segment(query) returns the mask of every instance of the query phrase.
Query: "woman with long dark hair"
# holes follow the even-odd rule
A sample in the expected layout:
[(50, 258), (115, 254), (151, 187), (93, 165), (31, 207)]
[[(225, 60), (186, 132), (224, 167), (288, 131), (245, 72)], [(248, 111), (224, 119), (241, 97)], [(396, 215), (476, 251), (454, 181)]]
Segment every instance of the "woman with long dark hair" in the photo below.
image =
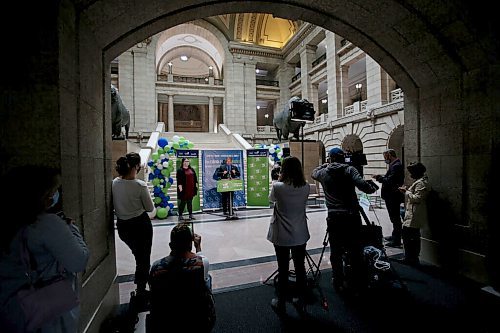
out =
[[(49, 209), (55, 206), (59, 200), (60, 175), (57, 169), (41, 166), (22, 166), (12, 170), (2, 178), (1, 182), (5, 189), (1, 194), (0, 202), (1, 210), (5, 213), (10, 212), (11, 219), (4, 219), (0, 236), (0, 331), (14, 333), (27, 331), (27, 325), (33, 325), (32, 321), (28, 323), (15, 296), (20, 289), (28, 289), (32, 285), (44, 285), (55, 279), (64, 278), (71, 284), (76, 294), (78, 289), (76, 273), (84, 271), (89, 257), (89, 251), (76, 225), (74, 220), (49, 213)], [(73, 309), (66, 311), (34, 328), (38, 332), (74, 332), (78, 331), (79, 306), (75, 306)], [(23, 253), (22, 249), (27, 249), (27, 253)]]
[(178, 217), (179, 221), (183, 221), (184, 219), (182, 216), (185, 208), (187, 204), (187, 207), (190, 220), (195, 220), (193, 214), (192, 203), (193, 197), (197, 195), (198, 188), (197, 187), (198, 180), (197, 175), (194, 169), (190, 166), (190, 162), (188, 158), (182, 158), (181, 163), (181, 167), (177, 170), (176, 177), (178, 185), (177, 186), (177, 196), (179, 201), (178, 212)]
[(153, 233), (151, 221), (147, 213), (154, 210), (154, 205), (149, 191), (146, 184), (143, 180), (137, 179), (137, 175), (141, 168), (141, 160), (139, 154), (133, 152), (119, 158), (116, 163), (116, 170), (120, 176), (114, 179), (112, 185), (112, 191), (114, 208), (117, 219), (117, 228), (119, 237), (131, 250), (135, 258), (136, 264), (135, 277), (134, 281), (137, 286), (137, 296), (141, 299), (146, 299), (146, 287), (149, 274), (150, 264), (150, 258)]
[(306, 208), (309, 191), (309, 186), (304, 177), (300, 160), (295, 157), (286, 157), (282, 162), (280, 178), (273, 184), (269, 198), (275, 204), (267, 239), (274, 244), (278, 265), (278, 298), (274, 298), (271, 303), (274, 310), (279, 314), (284, 314), (286, 309), (285, 303), (288, 297), (288, 287), (289, 259), (291, 253), (294, 264), (298, 293), (298, 297), (293, 299), (293, 303), (301, 315), (305, 314), (306, 276), (305, 266), (306, 244), (310, 237), (307, 223)]

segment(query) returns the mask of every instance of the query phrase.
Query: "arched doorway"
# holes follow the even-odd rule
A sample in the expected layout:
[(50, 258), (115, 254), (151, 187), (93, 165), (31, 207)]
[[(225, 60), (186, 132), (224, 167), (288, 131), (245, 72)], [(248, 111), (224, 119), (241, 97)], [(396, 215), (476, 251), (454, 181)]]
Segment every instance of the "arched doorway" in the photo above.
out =
[(391, 133), (388, 139), (387, 147), (390, 149), (394, 149), (403, 164), (404, 165), (405, 165), (404, 144), (404, 126), (397, 126)]
[[(232, 12), (259, 12), (263, 8), (279, 17), (304, 20), (338, 33), (362, 48), (390, 74), (405, 91), (405, 158), (438, 161), (431, 177), (447, 181), (436, 182), (435, 188), (453, 201), (451, 218), (462, 220), (472, 228), (461, 229), (465, 240), (468, 235), (472, 240), (456, 245), (468, 248), (464, 263), (471, 262), (485, 253), (485, 242), (479, 238), (487, 233), (491, 217), (482, 207), (489, 207), (491, 198), (474, 194), (491, 193), (488, 182), (489, 170), (498, 170), (498, 159), (491, 158), (498, 149), (498, 118), (494, 117), (500, 97), (496, 92), (496, 75), (483, 75), (499, 63), (489, 48), (473, 47), (480, 41), (489, 41), (492, 48), (498, 46), (488, 24), (479, 25), (477, 15), (463, 16), (464, 12), (478, 13), (472, 6), (463, 2), (440, 2), (430, 14), (426, 4), (368, 0), (361, 6), (352, 1), (314, 2), (299, 0), (292, 3), (255, 1), (233, 2), (230, 9), (226, 1), (171, 1), (155, 0), (124, 3), (117, 0), (99, 0), (74, 4), (67, 1), (29, 6), (6, 12), (13, 19), (5, 37), (10, 40), (11, 31), (31, 31), (40, 43), (26, 44), (25, 40), (13, 40), (12, 48), (20, 52), (8, 54), (4, 85), (10, 97), (0, 106), (7, 116), (2, 119), (2, 156), (16, 155), (12, 163), (46, 162), (62, 167), (64, 192), (73, 199), (66, 207), (85, 228), (92, 255), (84, 280), (83, 297), (87, 305), (82, 314), (83, 327), (99, 316), (100, 302), (113, 282), (113, 235), (109, 236), (110, 198), (110, 133), (106, 125), (110, 120), (108, 71), (112, 60), (134, 44), (162, 30), (193, 19)], [(488, 165), (476, 170), (470, 161), (482, 160), (486, 156)], [(450, 29), (443, 19), (460, 24), (461, 29)], [(389, 11), (393, 14), (380, 21), (380, 13)], [(474, 108), (478, 100), (485, 101), (482, 108)], [(469, 87), (491, 87), (487, 89), (463, 89)], [(470, 45), (469, 52), (463, 52), (463, 45)], [(472, 219), (469, 212), (482, 212)], [(479, 272), (476, 278), (481, 279), (485, 272)], [(43, 102), (31, 107), (34, 100)], [(48, 138), (47, 132), (58, 134)], [(471, 136), (480, 129), (481, 135)]]

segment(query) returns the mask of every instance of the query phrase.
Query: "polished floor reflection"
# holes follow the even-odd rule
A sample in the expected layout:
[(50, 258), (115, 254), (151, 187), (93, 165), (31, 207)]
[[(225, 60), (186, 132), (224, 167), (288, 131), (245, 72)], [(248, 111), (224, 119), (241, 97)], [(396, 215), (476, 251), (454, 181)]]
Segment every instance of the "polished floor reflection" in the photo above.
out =
[[(220, 213), (201, 213), (195, 214), (194, 231), (202, 236), (202, 250), (210, 262), (210, 270), (213, 280), (213, 288), (215, 293), (234, 288), (240, 288), (257, 284), (264, 282), (277, 268), (273, 246), (266, 238), (272, 209), (248, 209), (236, 211), (237, 220), (228, 220)], [(330, 267), (328, 246), (323, 249), (326, 232), (326, 211), (324, 207), (310, 207), (307, 212), (309, 229), (311, 237), (307, 244), (307, 250), (315, 264), (320, 264), (320, 269)], [(116, 280), (119, 285), (121, 303), (128, 303), (130, 296), (130, 292), (136, 287), (133, 283), (133, 275), (135, 268), (135, 263), (132, 253), (115, 232), (118, 276)], [(153, 220), (153, 244), (151, 262), (166, 256), (170, 251), (168, 244), (170, 231), (177, 222), (177, 217), (173, 216), (163, 220)], [(385, 208), (376, 208), (368, 212), (369, 219), (382, 225), (384, 236), (390, 234), (392, 227)], [(402, 253), (402, 249), (387, 248), (387, 255)]]

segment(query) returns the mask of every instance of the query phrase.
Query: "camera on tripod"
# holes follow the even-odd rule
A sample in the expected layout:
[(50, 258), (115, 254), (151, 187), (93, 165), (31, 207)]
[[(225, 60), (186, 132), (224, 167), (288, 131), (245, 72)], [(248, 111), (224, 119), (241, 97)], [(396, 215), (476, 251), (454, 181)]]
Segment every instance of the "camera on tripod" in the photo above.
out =
[(290, 112), (291, 114), (291, 120), (300, 121), (313, 122), (315, 118), (315, 113), (314, 109), (313, 104), (309, 102), (305, 99), (301, 99), (299, 100), (295, 100), (291, 102)]
[(362, 177), (363, 175), (363, 166), (367, 165), (368, 163), (367, 162), (366, 155), (361, 152), (362, 151), (351, 152), (347, 151), (344, 156), (345, 158), (345, 163), (356, 168)]

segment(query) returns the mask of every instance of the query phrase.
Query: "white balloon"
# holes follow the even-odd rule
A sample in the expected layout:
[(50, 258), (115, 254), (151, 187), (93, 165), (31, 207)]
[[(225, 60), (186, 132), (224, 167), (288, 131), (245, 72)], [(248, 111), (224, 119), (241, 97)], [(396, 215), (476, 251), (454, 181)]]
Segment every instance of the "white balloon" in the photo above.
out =
[(173, 141), (177, 143), (178, 141), (179, 143), (179, 136), (178, 135), (174, 135), (173, 137)]
[(282, 157), (283, 156), (283, 152), (281, 151), (277, 153), (278, 158), (279, 157)]
[(169, 166), (167, 161), (163, 162), (162, 166), (166, 168)]
[(160, 159), (163, 159), (167, 156), (165, 154), (161, 154), (160, 157)]
[(163, 166), (164, 165), (161, 164), (157, 165), (157, 168), (160, 170), (164, 169), (163, 168)]
[(275, 151), (275, 149), (274, 148), (270, 148), (269, 151), (272, 155)]

